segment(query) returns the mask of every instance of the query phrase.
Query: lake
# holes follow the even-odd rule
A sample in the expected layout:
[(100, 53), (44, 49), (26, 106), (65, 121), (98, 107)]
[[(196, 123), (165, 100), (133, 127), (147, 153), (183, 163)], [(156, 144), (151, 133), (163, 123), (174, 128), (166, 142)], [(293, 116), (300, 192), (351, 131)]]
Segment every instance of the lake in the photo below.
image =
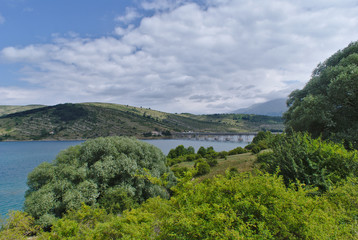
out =
[[(62, 150), (74, 145), (82, 143), (84, 141), (38, 141), (34, 142), (0, 142), (0, 214), (3, 218), (9, 210), (21, 210), (24, 200), (24, 195), (27, 188), (26, 182), (28, 173), (41, 163), (46, 161), (50, 162), (55, 159), (56, 155)], [(208, 147), (213, 146), (215, 151), (227, 151), (235, 148), (239, 146), (243, 147), (249, 143), (243, 142), (221, 142), (211, 141), (179, 140), (172, 139), (168, 140), (142, 140), (160, 148), (164, 154), (168, 154), (169, 151), (179, 145), (183, 145), (186, 147), (193, 146), (197, 152), (200, 146)]]

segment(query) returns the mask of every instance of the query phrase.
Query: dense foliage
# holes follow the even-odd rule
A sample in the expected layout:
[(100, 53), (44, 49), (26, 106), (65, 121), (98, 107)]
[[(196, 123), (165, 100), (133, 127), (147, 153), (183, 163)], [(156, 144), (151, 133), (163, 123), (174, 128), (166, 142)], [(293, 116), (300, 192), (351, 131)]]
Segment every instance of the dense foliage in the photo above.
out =
[(33, 217), (29, 216), (27, 213), (19, 211), (10, 211), (8, 215), (8, 218), (6, 222), (1, 226), (0, 233), (0, 240), (25, 240), (29, 238), (29, 236), (35, 235), (35, 234), (39, 233), (41, 229), (38, 225), (35, 225), (35, 221)]
[(269, 144), (272, 150), (258, 154), (258, 162), (263, 164), (263, 168), (270, 173), (280, 172), (278, 173), (283, 176), (284, 180), (287, 185), (298, 180), (302, 183), (311, 186), (318, 187), (320, 190), (325, 191), (335, 184), (351, 176), (358, 177), (358, 155), (357, 151), (347, 151), (342, 145), (324, 141), (320, 138), (314, 139), (307, 133), (300, 133), (292, 132), (288, 134), (276, 135)]
[(55, 222), (50, 232), (45, 232), (38, 235), (38, 239), (104, 239), (265, 239), (343, 239), (348, 240), (357, 238), (356, 223), (358, 199), (358, 186), (356, 181), (347, 181), (327, 194), (319, 197), (310, 195), (310, 191), (298, 186), (287, 188), (284, 184), (282, 178), (275, 175), (256, 173), (256, 175), (246, 174), (229, 174), (225, 176), (217, 177), (203, 182), (191, 181), (189, 176), (174, 189), (175, 193), (169, 201), (158, 197), (149, 199), (138, 208), (126, 211), (121, 215), (107, 214), (103, 209), (84, 205), (78, 211), (71, 210), (61, 219)]
[(211, 167), (215, 167), (218, 163), (218, 159), (226, 159), (228, 155), (232, 155), (239, 154), (248, 152), (244, 148), (238, 147), (228, 152), (224, 151), (220, 152), (216, 152), (213, 147), (206, 147), (201, 146), (198, 150), (196, 154), (194, 148), (190, 146), (186, 148), (182, 145), (178, 145), (175, 149), (171, 149), (168, 154), (167, 159), (168, 165), (170, 166), (176, 177), (183, 177), (190, 169), (187, 167), (181, 167), (177, 165), (183, 162), (194, 162), (193, 171), (192, 171), (194, 176), (201, 176), (207, 174), (211, 171)]
[(265, 131), (260, 131), (253, 139), (253, 141), (244, 148), (256, 154), (260, 152), (262, 150), (269, 148), (269, 145), (273, 137), (273, 135), (271, 132)]
[(191, 146), (190, 146), (187, 148), (186, 148), (182, 145), (180, 145), (175, 148), (176, 149), (171, 149), (168, 154), (167, 157), (171, 159), (172, 159), (187, 155), (195, 154), (195, 149)]
[(344, 49), (334, 54), (314, 70), (311, 79), (302, 90), (296, 90), (291, 93), (287, 102), (290, 109), (284, 115), (286, 126), (288, 128), (292, 128), (296, 131), (308, 131), (315, 137), (321, 136), (325, 139), (331, 139), (339, 142), (343, 140), (348, 148), (351, 147), (358, 148), (358, 139), (357, 139), (358, 125), (358, 42), (354, 42)]
[[(160, 150), (152, 145), (131, 138), (121, 137), (109, 137), (90, 140), (61, 152), (52, 163), (42, 163), (28, 175), (28, 183), (29, 189), (26, 194), (25, 211), (35, 218), (39, 224), (49, 225), (69, 209), (78, 209), (82, 202), (88, 205), (99, 203), (110, 211), (117, 212), (121, 211), (154, 196), (169, 197), (167, 187), (171, 187), (175, 182), (175, 177), (166, 165), (166, 158)], [(153, 184), (151, 180), (153, 177), (168, 182), (165, 187), (157, 184)]]

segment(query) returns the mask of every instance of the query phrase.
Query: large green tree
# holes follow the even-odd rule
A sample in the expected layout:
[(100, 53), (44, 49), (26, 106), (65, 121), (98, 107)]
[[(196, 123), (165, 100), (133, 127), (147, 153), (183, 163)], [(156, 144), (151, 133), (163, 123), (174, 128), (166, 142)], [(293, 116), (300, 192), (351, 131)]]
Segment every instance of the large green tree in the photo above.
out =
[(337, 52), (325, 61), (319, 64), (313, 72), (310, 80), (302, 90), (296, 90), (291, 93), (287, 102), (289, 109), (284, 115), (286, 126), (297, 131), (309, 131), (314, 137), (321, 136), (325, 139), (330, 139), (336, 141), (344, 141), (347, 145), (352, 144), (356, 149), (358, 146), (357, 136), (358, 128), (358, 42), (354, 42), (344, 49)]
[[(154, 196), (169, 197), (167, 188), (174, 184), (175, 177), (166, 164), (166, 157), (159, 149), (147, 143), (132, 138), (122, 137), (108, 137), (90, 140), (61, 152), (52, 163), (42, 163), (29, 174), (27, 183), (30, 189), (26, 192), (25, 210), (41, 224), (47, 226), (51, 224), (55, 218), (60, 217), (69, 209), (78, 209), (82, 203), (93, 205), (98, 203), (111, 210), (120, 211), (135, 204), (141, 203), (147, 199)], [(166, 187), (153, 183), (153, 177), (164, 180), (168, 184)]]

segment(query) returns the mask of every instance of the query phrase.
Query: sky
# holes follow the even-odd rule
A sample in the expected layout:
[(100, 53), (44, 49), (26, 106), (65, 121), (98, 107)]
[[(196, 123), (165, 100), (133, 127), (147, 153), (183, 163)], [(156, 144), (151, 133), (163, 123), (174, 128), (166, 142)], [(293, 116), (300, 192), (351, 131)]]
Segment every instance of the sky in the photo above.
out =
[(293, 90), (302, 88), (308, 82), (315, 67), (337, 51), (358, 40), (358, 2), (354, 0), (299, 0), (293, 1), (271, 0), (120, 0), (0, 0), (0, 105), (18, 105), (39, 104), (52, 105), (61, 103), (106, 102), (149, 108), (172, 113), (188, 112), (197, 114), (226, 113), (258, 103), (278, 98), (286, 98)]

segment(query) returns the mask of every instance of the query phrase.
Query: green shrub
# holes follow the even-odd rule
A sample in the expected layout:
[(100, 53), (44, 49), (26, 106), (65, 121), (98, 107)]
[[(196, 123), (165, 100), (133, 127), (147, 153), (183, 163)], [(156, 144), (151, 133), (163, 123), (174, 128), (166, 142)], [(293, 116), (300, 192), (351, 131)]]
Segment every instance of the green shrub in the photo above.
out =
[(213, 167), (217, 165), (218, 163), (217, 159), (215, 158), (207, 158), (205, 159), (207, 163), (208, 163), (210, 167)]
[(236, 147), (238, 148), (233, 149), (228, 152), (228, 155), (235, 155), (249, 152), (247, 150), (241, 147)]
[(183, 178), (174, 189), (174, 194), (169, 201), (158, 197), (149, 199), (138, 208), (126, 211), (121, 216), (115, 215), (106, 215), (104, 211), (93, 207), (83, 206), (79, 211), (72, 211), (64, 216), (61, 220), (55, 223), (50, 233), (44, 233), (37, 239), (200, 239), (321, 239), (357, 239), (357, 225), (355, 217), (357, 212), (358, 192), (356, 181), (350, 181), (348, 185), (344, 184), (323, 196), (311, 196), (312, 191), (305, 189), (301, 184), (288, 189), (285, 185), (282, 176), (258, 173), (254, 176), (250, 174), (239, 174), (231, 169), (226, 176), (220, 176), (200, 182), (191, 180), (190, 174)]
[(167, 157), (170, 158), (179, 158), (177, 157), (193, 154), (195, 154), (195, 151), (193, 147), (191, 146), (190, 146), (187, 148), (186, 148), (182, 145), (180, 145), (175, 148), (176, 149), (171, 149), (168, 154)]
[(257, 154), (262, 150), (261, 147), (256, 144), (252, 147), (251, 151), (252, 153)]
[(257, 136), (255, 136), (252, 142), (246, 146), (245, 145), (245, 149), (251, 151), (255, 154), (259, 153), (261, 150), (268, 149), (270, 146), (270, 144), (274, 136), (271, 132), (265, 131), (267, 132), (260, 131)]
[(133, 196), (129, 195), (128, 191), (122, 187), (114, 187), (107, 189), (104, 193), (102, 198), (97, 202), (99, 202), (101, 207), (105, 208), (108, 212), (115, 213), (119, 213), (126, 209), (130, 209), (136, 207), (138, 204), (133, 197)]
[(202, 157), (203, 157), (207, 154), (207, 150), (202, 146), (198, 149), (197, 154), (200, 155)]
[(272, 153), (268, 155), (260, 155), (258, 161), (264, 164), (264, 169), (271, 173), (275, 173), (279, 170), (285, 181), (286, 185), (297, 180), (307, 185), (318, 187), (321, 191), (325, 191), (338, 182), (345, 179), (350, 176), (358, 176), (358, 155), (356, 151), (348, 151), (341, 145), (323, 141), (319, 138), (314, 140), (306, 133), (297, 133), (293, 132), (290, 134), (277, 135), (271, 143)]
[(257, 155), (257, 159), (256, 162), (261, 164), (261, 168), (264, 169), (268, 169), (268, 165), (270, 166), (275, 163), (271, 162), (274, 161), (273, 154), (273, 152), (271, 151), (267, 151), (267, 150), (262, 152)]
[[(28, 183), (29, 189), (26, 194), (25, 205), (25, 211), (45, 226), (50, 226), (54, 219), (60, 217), (69, 209), (79, 209), (82, 202), (88, 205), (93, 205), (100, 202), (111, 211), (120, 211), (136, 203), (140, 203), (153, 196), (169, 197), (168, 188), (175, 184), (175, 177), (166, 164), (166, 158), (159, 149), (147, 143), (132, 138), (120, 137), (109, 137), (90, 140), (61, 152), (52, 163), (43, 163), (33, 170), (28, 177)], [(157, 179), (167, 176), (167, 188), (152, 182), (147, 176), (148, 174)]]
[(171, 169), (176, 177), (179, 178), (181, 178), (185, 176), (185, 173), (189, 171), (189, 168), (187, 167), (175, 167), (171, 168)]
[(92, 239), (93, 233), (93, 229), (95, 229), (98, 224), (112, 220), (112, 215), (108, 215), (104, 209), (96, 207), (92, 207), (82, 204), (78, 210), (71, 210), (66, 213), (60, 220), (55, 221), (49, 233), (44, 233), (39, 236), (39, 239), (59, 240), (66, 239)]
[(175, 158), (167, 158), (167, 162), (168, 166), (172, 166), (179, 163), (186, 161), (186, 157), (182, 156)]
[(340, 183), (333, 187), (333, 189), (326, 194), (330, 202), (336, 206), (338, 212), (342, 213), (341, 214), (338, 219), (347, 230), (354, 236), (358, 236), (358, 221), (357, 223), (358, 217), (358, 178), (348, 178), (347, 180)]
[(200, 159), (200, 156), (196, 154), (188, 154), (190, 155), (186, 155), (185, 161), (191, 162), (198, 159), (199, 157)]
[(17, 240), (28, 239), (29, 237), (34, 235), (40, 232), (40, 230), (41, 230), (39, 226), (35, 225), (35, 221), (33, 217), (29, 216), (27, 213), (20, 211), (11, 211), (8, 213), (8, 217), (5, 222), (1, 228), (0, 233), (0, 240)]
[(308, 192), (299, 186), (295, 189), (286, 188), (281, 177), (259, 174), (255, 177), (248, 174), (241, 174), (228, 177), (219, 177), (199, 183), (190, 181), (180, 185), (176, 195), (169, 201), (173, 208), (161, 222), (158, 239), (353, 239), (349, 233), (340, 228), (341, 224), (335, 217), (340, 214), (323, 198), (308, 197)]
[(198, 159), (195, 164), (194, 167), (194, 168), (196, 172), (195, 176), (201, 176), (206, 174), (210, 172), (210, 166), (206, 160), (204, 159)]
[(218, 153), (218, 157), (222, 159), (225, 159), (226, 160), (228, 155), (229, 155), (227, 151), (222, 151)]

